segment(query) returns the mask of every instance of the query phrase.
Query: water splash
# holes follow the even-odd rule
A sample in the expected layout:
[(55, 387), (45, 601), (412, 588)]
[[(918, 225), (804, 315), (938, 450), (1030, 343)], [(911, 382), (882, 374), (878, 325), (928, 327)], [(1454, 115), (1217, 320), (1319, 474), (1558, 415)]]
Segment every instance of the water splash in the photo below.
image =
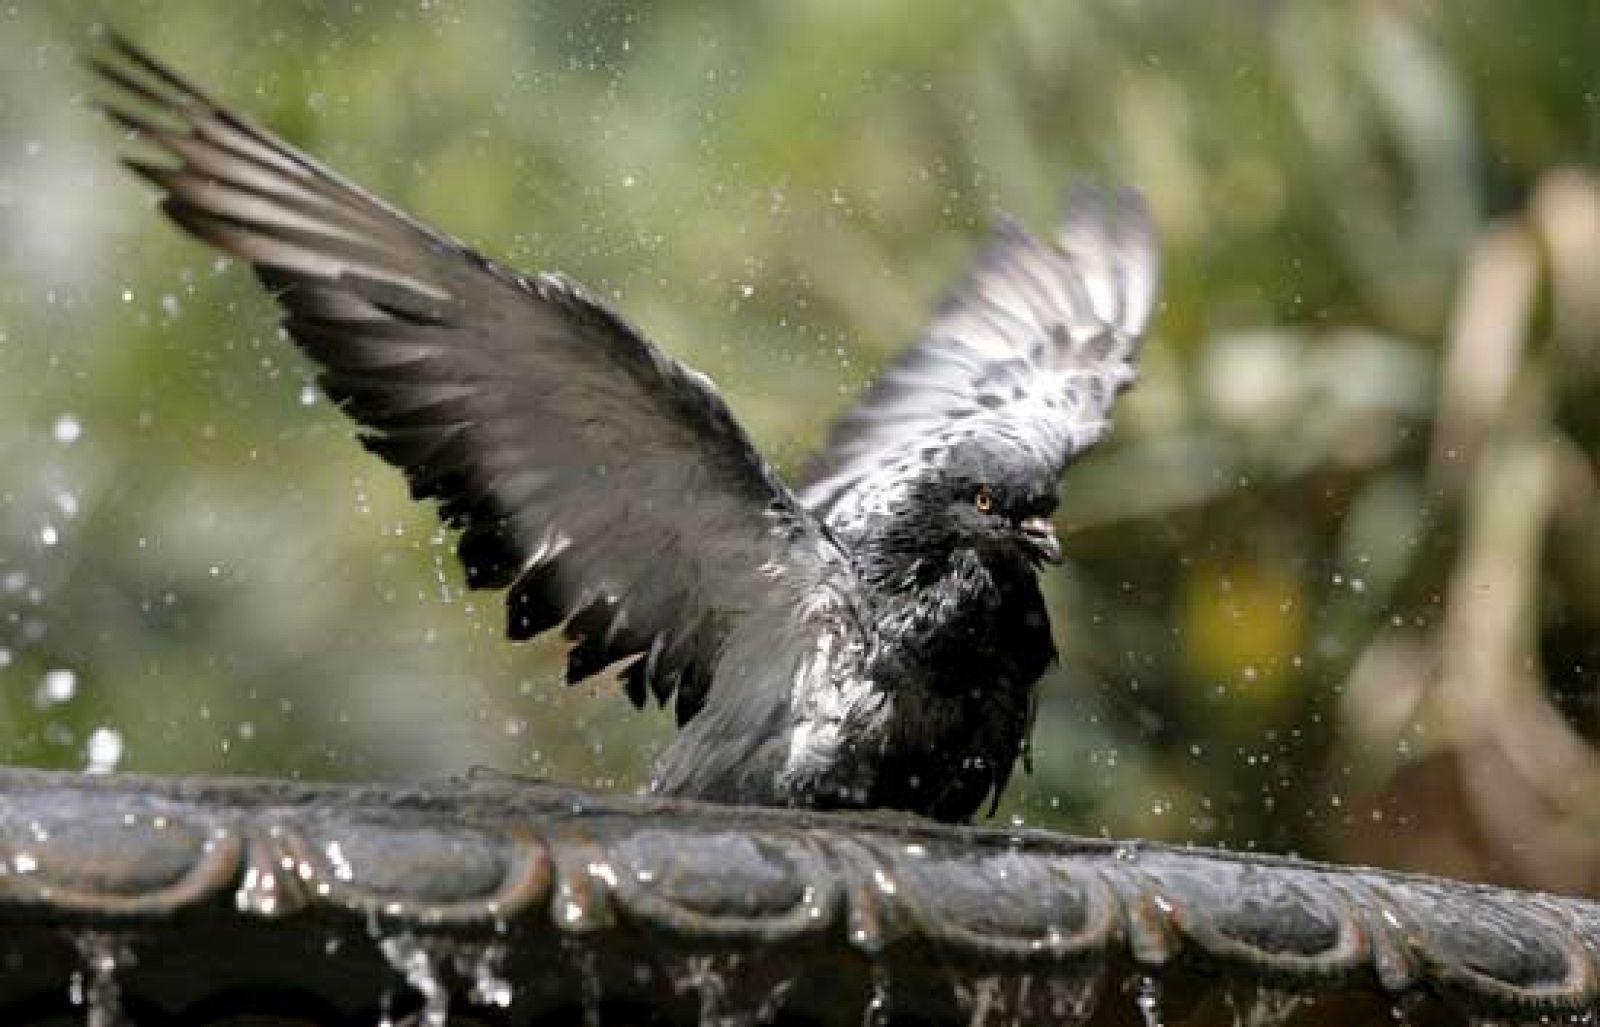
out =
[(380, 939), (379, 948), (389, 963), (423, 999), (423, 1006), (417, 1022), (424, 1027), (448, 1027), (450, 994), (436, 969), (434, 955), (411, 934), (401, 934)]
[(1427, 996), (1420, 991), (1407, 991), (1397, 997), (1390, 1009), (1390, 1017), (1393, 1022), (1403, 1027), (1407, 1027), (1416, 1022), (1427, 1003)]
[(1233, 1027), (1278, 1027), (1287, 1022), (1306, 1001), (1304, 996), (1266, 986), (1251, 986), (1243, 989), (1229, 989), (1225, 994), (1225, 1000), (1233, 1014)]
[(699, 996), (699, 1022), (702, 1027), (710, 1027), (720, 1022), (729, 984), (729, 974), (738, 972), (738, 956), (722, 958), (712, 955), (691, 955), (682, 958), (672, 975), (672, 983), (675, 990), (681, 993), (693, 990)]
[[(415, 1017), (406, 1021), (426, 1027), (445, 1027), (449, 1023), (452, 981), (458, 992), (465, 986), (467, 1001), (477, 1006), (505, 1010), (513, 1005), (516, 989), (504, 975), (503, 968), (507, 955), (506, 946), (497, 943), (475, 944), (451, 940), (419, 938), (409, 933), (378, 938), (379, 948), (389, 963), (423, 999), (423, 1007)], [(386, 992), (384, 1010), (387, 1016), (388, 997)]]
[(124, 752), (124, 743), (121, 734), (114, 729), (102, 726), (95, 729), (91, 734), (87, 744), (87, 755), (85, 772), (89, 774), (105, 774), (114, 772), (119, 764)]
[(1144, 1027), (1162, 1027), (1161, 996), (1159, 982), (1151, 974), (1139, 974), (1133, 982), (1134, 999), (1135, 1005), (1141, 1015)]
[(503, 967), (507, 951), (504, 945), (491, 944), (479, 947), (474, 958), (465, 959), (463, 952), (456, 960), (456, 970), (470, 980), (469, 1001), (477, 1005), (501, 1009), (510, 1009), (514, 999), (514, 987), (503, 975)]
[(887, 965), (874, 960), (871, 969), (871, 984), (868, 999), (863, 1011), (862, 1022), (863, 1027), (888, 1027), (892, 1000), (890, 975)]
[(603, 862), (595, 862), (582, 869), (586, 878), (574, 878), (564, 874), (558, 876), (552, 901), (552, 907), (558, 925), (568, 931), (579, 934), (603, 922), (606, 907), (604, 897), (617, 880), (614, 868)]
[(74, 973), (69, 983), (69, 1001), (86, 1009), (88, 1027), (125, 1027), (121, 998), (121, 988), (117, 978), (118, 971), (134, 965), (135, 959), (130, 949), (113, 935), (102, 932), (86, 932), (73, 940), (84, 963), (84, 969)]
[(276, 915), (279, 905), (279, 881), (275, 870), (271, 865), (261, 866), (251, 862), (234, 894), (235, 906), (239, 911), (267, 916)]
[(1025, 1005), (1031, 979), (1024, 977), (1019, 981), (1009, 981), (999, 973), (970, 977), (958, 976), (954, 982), (954, 990), (958, 1004), (970, 1027), (984, 1027), (992, 1022), (1003, 1022), (1008, 1019), (1018, 1019), (1020, 1012), (1019, 1006)]
[(968, 1027), (1030, 1023), (1047, 1023), (1057, 1027), (1081, 1027), (1089, 1021), (1098, 1005), (1103, 975), (1097, 969), (1076, 974), (1039, 972), (998, 973), (975, 976), (957, 975), (952, 978), (952, 990)]
[(694, 993), (699, 999), (698, 1024), (702, 1027), (742, 1027), (773, 1022), (781, 1011), (795, 980), (786, 972), (752, 962), (748, 954), (732, 952), (707, 952), (663, 957), (674, 989), (678, 993)]
[(584, 1027), (601, 1027), (602, 984), (595, 949), (582, 937), (569, 937), (562, 940), (562, 947), (567, 957), (576, 967), (579, 985), (582, 1014)]
[(1064, 1027), (1079, 1027), (1089, 1022), (1099, 1005), (1104, 981), (1103, 968), (1098, 967), (1078, 974), (1052, 976), (1046, 983), (1048, 1022)]

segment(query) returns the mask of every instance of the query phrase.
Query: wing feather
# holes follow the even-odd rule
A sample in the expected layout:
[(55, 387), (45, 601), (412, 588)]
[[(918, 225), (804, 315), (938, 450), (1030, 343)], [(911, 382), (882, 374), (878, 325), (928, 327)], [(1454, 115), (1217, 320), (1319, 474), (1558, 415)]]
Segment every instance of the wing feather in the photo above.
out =
[[(363, 443), (406, 473), (413, 495), (438, 501), (444, 521), (461, 531), (458, 549), (471, 588), (507, 588), (508, 635), (522, 640), (565, 624), (570, 682), (627, 659), (626, 692), (635, 703), (675, 696), (680, 723), (705, 704), (713, 666), (726, 637), (750, 611), (785, 603), (846, 564), (823, 530), (764, 461), (707, 378), (674, 361), (613, 312), (556, 275), (517, 275), (408, 216), (219, 105), (130, 44), (114, 38), (92, 63), (115, 95), (101, 106), (159, 159), (128, 158), (127, 166), (161, 190), (163, 211), (192, 235), (250, 263), (281, 304), (288, 335), (321, 366), (320, 385), (364, 430)], [(766, 571), (781, 566), (784, 588)]]
[(1131, 189), (1113, 193), (1083, 188), (1070, 197), (1065, 218), (1050, 242), (1041, 241), (1009, 218), (1002, 218), (961, 284), (948, 297), (917, 344), (900, 356), (837, 423), (810, 469), (801, 499), (837, 527), (882, 507), (882, 496), (922, 475), (957, 445), (982, 436), (1025, 446), (1059, 471), (1103, 435), (1115, 396), (1134, 379), (1139, 346), (1153, 310), (1158, 282), (1158, 255), (1153, 227), (1143, 200)]

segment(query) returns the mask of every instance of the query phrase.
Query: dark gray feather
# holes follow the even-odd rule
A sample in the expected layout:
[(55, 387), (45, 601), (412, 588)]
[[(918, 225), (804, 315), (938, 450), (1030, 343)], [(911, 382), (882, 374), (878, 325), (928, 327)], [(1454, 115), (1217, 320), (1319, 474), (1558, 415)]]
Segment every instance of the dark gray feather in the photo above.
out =
[(707, 379), (669, 358), (617, 315), (557, 275), (524, 276), (502, 267), (373, 196), (274, 136), (225, 110), (133, 46), (114, 38), (94, 66), (117, 93), (105, 106), (114, 120), (154, 151), (157, 159), (130, 158), (127, 165), (163, 192), (162, 210), (191, 234), (251, 263), (284, 308), (288, 333), (323, 369), (319, 383), (365, 429), (364, 444), (405, 473), (415, 496), (439, 501), (445, 521), (462, 531), (458, 552), (472, 588), (508, 588), (508, 633), (524, 639), (564, 624), (572, 642), (567, 677), (575, 682), (623, 659), (642, 658), (627, 674), (627, 692), (636, 704), (676, 686), (679, 720), (690, 719), (705, 701), (717, 652), (750, 608), (793, 602), (793, 589), (773, 587), (772, 567), (781, 567), (797, 589), (839, 570), (843, 560), (759, 454)]

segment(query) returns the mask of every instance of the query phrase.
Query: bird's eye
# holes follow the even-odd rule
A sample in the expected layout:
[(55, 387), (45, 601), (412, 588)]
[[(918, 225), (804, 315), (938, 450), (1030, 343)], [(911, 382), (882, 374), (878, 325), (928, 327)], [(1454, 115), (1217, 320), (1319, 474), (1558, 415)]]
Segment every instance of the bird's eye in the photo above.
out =
[(974, 504), (977, 510), (981, 513), (988, 513), (994, 508), (994, 497), (992, 491), (987, 487), (981, 487), (977, 492), (974, 498)]

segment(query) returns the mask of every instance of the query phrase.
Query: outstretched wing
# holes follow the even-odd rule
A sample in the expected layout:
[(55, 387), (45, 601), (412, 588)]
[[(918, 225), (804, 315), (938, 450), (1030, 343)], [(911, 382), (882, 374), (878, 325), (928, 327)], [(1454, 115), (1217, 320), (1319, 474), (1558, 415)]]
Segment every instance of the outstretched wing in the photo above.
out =
[(1139, 344), (1153, 310), (1158, 282), (1158, 251), (1152, 224), (1143, 200), (1132, 189), (1113, 193), (1083, 188), (1070, 197), (1066, 217), (1051, 240), (1042, 242), (1010, 219), (1002, 219), (961, 285), (949, 296), (922, 338), (879, 377), (860, 402), (837, 422), (800, 495), (809, 508), (831, 520), (847, 520), (880, 501), (873, 496), (919, 475), (955, 441), (986, 435), (1036, 452), (1059, 470), (1104, 434), (1114, 397), (1134, 379)]
[(557, 276), (515, 274), (402, 213), (282, 141), (222, 108), (128, 43), (114, 39), (93, 66), (116, 91), (105, 110), (161, 156), (124, 162), (163, 191), (162, 210), (194, 236), (250, 262), (284, 309), (287, 332), (323, 368), (319, 383), (365, 430), (362, 442), (406, 473), (414, 497), (438, 500), (446, 523), (461, 530), (458, 553), (473, 588), (508, 588), (509, 635), (523, 640), (562, 624), (572, 641), (566, 676), (574, 682), (630, 656), (626, 690), (637, 706), (652, 692), (663, 702), (675, 691), (680, 724), (704, 704), (716, 652), (738, 620), (829, 574), (838, 552), (756, 450), (708, 379), (668, 357), (618, 316)]

